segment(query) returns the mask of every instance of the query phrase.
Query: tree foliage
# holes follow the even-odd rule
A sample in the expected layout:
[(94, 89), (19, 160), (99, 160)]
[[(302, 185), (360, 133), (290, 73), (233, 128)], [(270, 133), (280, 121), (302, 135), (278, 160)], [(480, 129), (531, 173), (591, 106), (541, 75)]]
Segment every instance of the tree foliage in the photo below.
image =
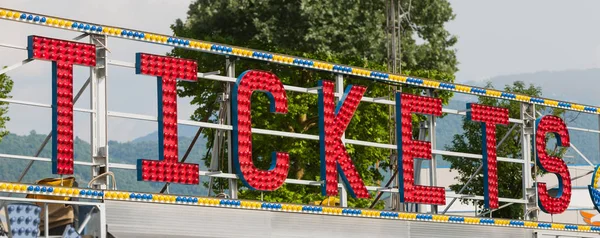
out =
[[(7, 116), (8, 110), (8, 103), (4, 102), (0, 102), (0, 142), (2, 141), (2, 137), (6, 136), (9, 132), (6, 130), (6, 123), (11, 119)], [(5, 74), (1, 74), (0, 77), (0, 98), (5, 99), (10, 97), (9, 93), (11, 92), (13, 86), (13, 82), (9, 76)]]
[[(523, 194), (522, 185), (522, 164), (503, 162), (498, 162), (498, 188), (500, 197), (511, 198), (522, 198)], [(446, 150), (476, 154), (482, 154), (482, 136), (481, 123), (467, 120), (465, 116), (463, 123), (464, 134), (455, 135), (452, 141), (452, 145), (448, 146)], [(458, 183), (450, 186), (453, 191), (458, 193), (476, 171), (481, 164), (481, 160), (470, 159), (447, 156), (443, 158), (451, 163), (451, 170), (456, 170), (459, 174), (457, 178)], [(497, 157), (522, 158), (522, 144), (520, 133), (520, 127), (517, 126), (507, 137), (501, 146), (497, 147)], [(520, 118), (520, 112), (521, 102), (510, 100), (499, 100), (494, 98), (484, 97), (479, 97), (478, 103), (491, 106), (505, 108), (509, 109), (509, 118)], [(536, 97), (540, 97), (542, 93), (541, 87), (537, 87), (532, 84), (528, 85), (520, 81), (516, 81), (511, 85), (506, 85), (503, 91)], [(493, 217), (508, 218), (523, 218), (523, 205), (519, 204), (514, 204), (493, 212)], [(483, 195), (483, 173), (486, 171), (479, 171), (461, 194), (479, 195)], [(508, 126), (496, 125), (496, 133), (497, 143), (506, 136), (513, 124)], [(461, 202), (474, 204), (483, 210), (483, 201), (465, 200)], [(562, 149), (558, 151), (548, 151), (552, 154), (562, 154), (566, 150)], [(552, 110), (553, 115), (559, 114), (562, 110)], [(544, 107), (537, 107), (538, 111), (545, 111)], [(487, 88), (493, 88), (491, 83), (487, 83)]]
[[(175, 35), (251, 48), (385, 71), (386, 59), (385, 1), (281, 0), (242, 0), (238, 1), (220, 0), (197, 0), (191, 4), (185, 21), (177, 20), (172, 27)], [(414, 76), (424, 76), (446, 81), (453, 81), (457, 63), (453, 47), (457, 39), (444, 29), (444, 24), (455, 17), (447, 0), (414, 1), (410, 7), (411, 23), (403, 22), (404, 36), (402, 42), (403, 52), (402, 57), (403, 69)], [(252, 111), (253, 127), (316, 135), (318, 131), (317, 95), (287, 92), (289, 112), (283, 115), (268, 113), (268, 99), (262, 94), (257, 93), (252, 96)], [(257, 167), (267, 169), (272, 151), (285, 151), (290, 154), (291, 164), (288, 178), (318, 180), (320, 166), (318, 141), (275, 137), (253, 134), (253, 153)], [(346, 132), (346, 138), (389, 143), (391, 123), (389, 116), (389, 107), (384, 105), (361, 103)], [(218, 95), (226, 89), (225, 85), (206, 80), (201, 80), (197, 83), (181, 82), (179, 96), (193, 98), (192, 103), (199, 106), (190, 119), (201, 121), (214, 122), (219, 108)], [(236, 73), (249, 69), (259, 69), (273, 72), (287, 85), (314, 87), (319, 79), (334, 80), (333, 74), (262, 63), (249, 60), (237, 60)], [(377, 163), (389, 160), (390, 151), (370, 147), (347, 145), (348, 151), (366, 184), (375, 185), (383, 178)], [(239, 197), (256, 199), (263, 195), (265, 200), (305, 203), (322, 199), (316, 186), (286, 185), (276, 191), (264, 194), (242, 189)], [(225, 57), (180, 49), (174, 49), (172, 55), (198, 60), (200, 72), (219, 70), (224, 71)], [(375, 97), (390, 96), (393, 89), (388, 86), (362, 79), (346, 77), (346, 82), (369, 87), (366, 96)], [(212, 148), (214, 130), (204, 130), (203, 134), (209, 141), (208, 148)], [(366, 206), (369, 200), (349, 201), (356, 206)], [(446, 101), (452, 94), (439, 93)], [(404, 9), (409, 9), (408, 2), (402, 0)], [(406, 88), (402, 90), (417, 93), (421, 91)], [(207, 154), (204, 158), (207, 164), (211, 156)], [(419, 38), (424, 44), (416, 44)]]

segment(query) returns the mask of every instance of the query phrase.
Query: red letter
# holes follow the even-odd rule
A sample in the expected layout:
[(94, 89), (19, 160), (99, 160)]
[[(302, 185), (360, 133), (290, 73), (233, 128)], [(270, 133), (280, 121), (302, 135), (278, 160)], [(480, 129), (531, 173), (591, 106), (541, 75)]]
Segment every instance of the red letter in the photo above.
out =
[(63, 174), (68, 175), (73, 174), (73, 69), (73, 65), (96, 66), (96, 51), (94, 45), (35, 36), (29, 36), (28, 41), (28, 53), (30, 59), (39, 59), (52, 61), (53, 83), (52, 118), (52, 170), (53, 174)]
[(481, 122), (482, 128), (482, 154), (484, 189), (484, 207), (493, 209), (498, 208), (498, 185), (496, 145), (496, 124), (509, 125), (509, 113), (508, 109), (488, 106), (471, 103), (467, 103), (467, 119), (472, 121)]
[(137, 165), (138, 177), (138, 181), (169, 182), (173, 183), (194, 184), (199, 184), (199, 164), (179, 163), (178, 159), (177, 102), (176, 81), (178, 78), (191, 81), (197, 81), (197, 63), (191, 60), (140, 53), (136, 53), (136, 74), (157, 76), (158, 103), (159, 145), (159, 161), (139, 159)]
[(430, 142), (424, 141), (413, 140), (412, 133), (412, 113), (428, 114), (438, 116), (442, 115), (442, 104), (441, 99), (436, 98), (403, 94), (397, 91), (396, 96), (396, 127), (398, 139), (397, 145), (398, 157), (398, 165), (402, 172), (399, 171), (399, 180), (404, 181), (399, 184), (400, 201), (405, 202), (430, 204), (445, 205), (445, 192), (443, 187), (422, 186), (414, 184), (414, 158), (428, 159), (432, 159), (431, 148)]
[(289, 154), (282, 152), (273, 152), (270, 169), (267, 171), (260, 170), (255, 167), (252, 158), (251, 105), (251, 96), (254, 91), (260, 91), (266, 93), (270, 101), (270, 112), (284, 114), (288, 112), (287, 99), (283, 85), (277, 76), (273, 73), (253, 70), (249, 70), (241, 74), (233, 88), (232, 101), (232, 120), (233, 124), (232, 137), (233, 163), (236, 168), (236, 172), (243, 183), (251, 189), (266, 191), (273, 191), (280, 187), (284, 182), (287, 177), (289, 165)]
[(556, 138), (558, 146), (569, 147), (570, 145), (569, 133), (564, 122), (561, 118), (547, 115), (536, 121), (535, 147), (536, 151), (537, 163), (543, 171), (553, 173), (557, 175), (559, 184), (558, 189), (558, 193), (556, 197), (551, 197), (548, 193), (545, 183), (537, 183), (538, 193), (538, 202), (542, 211), (551, 214), (559, 214), (565, 211), (569, 206), (571, 195), (571, 184), (570, 173), (566, 164), (561, 158), (550, 156), (546, 153), (546, 133), (553, 133)]
[(322, 190), (322, 195), (335, 196), (338, 194), (338, 170), (346, 188), (351, 196), (355, 198), (369, 198), (368, 192), (350, 157), (347, 152), (341, 138), (358, 106), (366, 88), (364, 87), (348, 85), (343, 96), (336, 106), (334, 99), (334, 83), (327, 81), (319, 81), (320, 88), (318, 92), (319, 102), (319, 118), (320, 140), (321, 180), (323, 181)]

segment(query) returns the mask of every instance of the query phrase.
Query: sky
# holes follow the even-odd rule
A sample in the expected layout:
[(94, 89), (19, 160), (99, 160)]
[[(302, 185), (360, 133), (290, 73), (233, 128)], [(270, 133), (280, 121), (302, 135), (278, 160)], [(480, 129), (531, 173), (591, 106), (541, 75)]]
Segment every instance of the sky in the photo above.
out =
[[(543, 71), (555, 71), (596, 68), (600, 67), (600, 31), (596, 30), (596, 23), (600, 21), (600, 15), (595, 12), (600, 8), (600, 1), (587, 1), (567, 2), (551, 0), (513, 1), (450, 0), (456, 16), (455, 20), (447, 24), (447, 29), (459, 39), (456, 47), (460, 71), (456, 74), (458, 82), (483, 81), (495, 76)], [(101, 24), (118, 26), (152, 32), (170, 34), (170, 26), (176, 18), (185, 18), (190, 0), (157, 0), (135, 1), (112, 0), (94, 1), (63, 0), (45, 1), (23, 0), (2, 0), (1, 7), (57, 16)], [(151, 77), (135, 75), (134, 70), (110, 66), (108, 70), (109, 110), (156, 116), (156, 80)], [(12, 93), (13, 99), (50, 104), (50, 66), (49, 62), (35, 61), (9, 73), (16, 83)], [(43, 134), (50, 131), (50, 110), (12, 104), (10, 108), (8, 129), (15, 134), (28, 134), (31, 129)], [(0, 43), (25, 46), (27, 36), (33, 34), (64, 39), (76, 37), (77, 33), (0, 20), (0, 28), (3, 32)], [(110, 118), (108, 135), (110, 140), (129, 141), (157, 130), (157, 123)], [(163, 54), (169, 51), (169, 47), (138, 43), (110, 38), (108, 47), (113, 51), (107, 57), (118, 60), (133, 62), (135, 52)], [(26, 58), (26, 51), (0, 48), (0, 65), (12, 65)], [(76, 136), (89, 141), (89, 116), (85, 113), (75, 113)], [(181, 98), (179, 102), (179, 119), (188, 119), (193, 109), (189, 104), (189, 98)], [(88, 68), (76, 67), (74, 81), (76, 90), (86, 81), (89, 72)], [(84, 95), (75, 106), (79, 108), (89, 108), (89, 90)]]
[[(3, 0), (0, 6), (3, 7), (101, 24), (124, 27), (165, 34), (171, 34), (170, 25), (178, 18), (185, 18), (190, 1), (176, 0), (123, 1), (119, 0), (89, 1), (66, 0), (46, 1), (20, 0)], [(156, 89), (156, 77), (135, 75), (134, 69), (109, 66), (107, 83), (108, 99), (108, 110), (114, 111), (157, 116)], [(15, 100), (23, 100), (49, 104), (51, 100), (51, 70), (49, 61), (34, 61), (8, 73), (15, 83), (11, 94)], [(6, 127), (14, 134), (28, 134), (32, 129), (40, 133), (48, 133), (51, 129), (51, 109), (43, 109), (27, 106), (12, 104), (9, 110), (10, 121)], [(2, 34), (0, 43), (23, 46), (27, 44), (27, 36), (32, 34), (70, 40), (80, 33), (59, 30), (32, 25), (0, 20), (0, 29), (11, 34)], [(108, 140), (129, 141), (157, 130), (158, 123), (126, 119), (109, 118)], [(111, 38), (108, 40), (109, 58), (134, 63), (136, 52), (164, 54), (172, 48), (158, 45), (135, 43), (130, 41)], [(89, 142), (90, 134), (90, 115), (82, 112), (74, 112), (75, 135)], [(0, 48), (0, 65), (12, 65), (26, 58), (26, 51)], [(74, 73), (74, 91), (79, 90), (89, 75), (89, 68), (76, 66)], [(178, 119), (189, 119), (193, 109), (189, 103), (189, 98), (179, 98), (178, 103)], [(89, 90), (86, 90), (80, 100), (75, 104), (75, 108), (90, 108)]]
[(458, 82), (479, 81), (489, 79), (494, 76), (535, 72), (542, 71), (556, 71), (597, 68), (600, 66), (600, 33), (596, 24), (600, 21), (600, 15), (597, 11), (600, 7), (600, 1), (585, 0), (581, 1), (533, 0), (526, 1), (512, 0), (493, 1), (463, 0), (450, 0), (451, 4), (456, 15), (455, 20), (447, 24), (447, 29), (453, 34), (458, 36), (456, 47), (460, 71), (456, 74)]

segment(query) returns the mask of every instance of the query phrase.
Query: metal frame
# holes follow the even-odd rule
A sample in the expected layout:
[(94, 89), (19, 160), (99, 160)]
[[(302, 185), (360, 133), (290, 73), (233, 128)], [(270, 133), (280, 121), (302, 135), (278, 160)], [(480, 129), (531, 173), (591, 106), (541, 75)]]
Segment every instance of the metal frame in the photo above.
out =
[[(108, 128), (107, 103), (107, 59), (106, 55), (107, 37), (100, 35), (89, 35), (90, 43), (96, 45), (97, 51), (97, 66), (90, 69), (90, 76), (91, 82), (90, 87), (90, 107), (94, 113), (90, 115), (91, 123), (91, 147), (92, 163), (95, 165), (91, 167), (92, 179), (104, 173), (109, 172), (108, 160), (108, 137), (107, 132)], [(106, 189), (109, 183), (107, 175), (98, 179), (92, 186), (99, 189)]]
[[(99, 229), (95, 235), (97, 237), (105, 238), (107, 232), (106, 227), (105, 204), (101, 202), (89, 202), (73, 201), (55, 200), (41, 199), (23, 198), (19, 198), (7, 196), (0, 196), (0, 200), (4, 202), (6, 201), (15, 202), (27, 202), (42, 203), (44, 211), (44, 237), (46, 238), (50, 237), (49, 232), (46, 232), (49, 225), (48, 204), (57, 204), (80, 205), (92, 206), (95, 208), (89, 213), (92, 214), (93, 210), (97, 209), (100, 215), (98, 218), (100, 220), (100, 224)], [(87, 218), (85, 219), (88, 220), (83, 222), (81, 227), (78, 229), (78, 233), (82, 231), (88, 223), (89, 219)]]
[[(75, 101), (79, 98), (85, 89), (89, 85), (91, 89), (90, 102), (91, 109), (74, 108), (75, 111), (89, 113), (91, 118), (91, 147), (92, 155), (91, 162), (75, 161), (77, 165), (91, 166), (92, 178), (97, 177), (113, 168), (131, 170), (136, 170), (136, 164), (123, 164), (110, 162), (107, 144), (107, 136), (108, 118), (112, 117), (151, 121), (157, 121), (157, 117), (122, 112), (108, 111), (107, 106), (107, 70), (109, 65), (118, 67), (135, 68), (133, 63), (107, 59), (107, 35), (85, 34), (75, 39), (82, 39), (89, 36), (89, 41), (97, 47), (98, 65), (90, 70), (90, 77), (76, 96)], [(523, 197), (518, 199), (510, 198), (499, 198), (500, 202), (506, 203), (498, 209), (508, 206), (514, 203), (525, 204), (525, 212), (530, 213), (537, 210), (537, 206), (532, 207), (528, 206), (529, 196), (535, 196), (536, 192), (527, 189), (534, 187), (530, 171), (533, 162), (530, 152), (536, 114), (534, 103), (522, 102), (520, 118), (513, 118), (509, 120), (512, 124), (511, 132), (517, 125), (521, 125), (521, 135), (523, 158), (519, 159), (498, 157), (499, 162), (519, 163), (523, 165)], [(226, 132), (218, 134), (227, 138), (227, 148), (231, 149), (230, 133), (232, 129), (231, 123), (230, 101), (228, 96), (231, 92), (231, 84), (236, 82), (235, 63), (236, 58), (228, 57), (226, 61), (226, 76), (217, 75), (213, 72), (207, 73), (198, 73), (198, 78), (226, 82), (227, 86), (225, 102), (226, 114), (225, 124), (217, 124), (187, 120), (178, 120), (178, 124), (210, 128)], [(482, 159), (482, 155), (440, 150), (435, 148), (435, 117), (429, 117), (427, 121), (434, 159), (432, 159), (429, 173), (431, 186), (437, 184), (435, 155), (452, 156), (473, 159)], [(231, 162), (231, 153), (228, 157), (228, 173), (217, 171), (200, 171), (200, 175), (212, 178), (223, 178), (228, 179), (230, 186), (230, 198), (237, 199), (237, 175), (233, 173)], [(256, 128), (252, 128), (253, 133), (311, 140), (319, 140), (319, 135), (294, 133)], [(0, 158), (9, 158), (29, 160), (30, 164), (23, 172), (20, 181), (34, 161), (43, 161), (48, 162), (52, 159), (37, 157), (48, 141), (49, 135), (35, 156), (0, 154)], [(357, 140), (343, 139), (343, 143), (395, 150), (397, 145)], [(456, 199), (483, 200), (483, 196), (459, 194), (447, 194), (447, 198), (453, 198), (442, 213), (443, 214), (453, 205)], [(52, 105), (11, 99), (0, 99), (3, 102), (37, 107), (50, 108)], [(338, 99), (343, 95), (344, 87), (344, 79), (343, 74), (335, 73), (336, 91), (335, 95)], [(318, 94), (316, 89), (288, 85), (283, 86), (288, 91), (312, 94)], [(393, 100), (378, 98), (363, 97), (360, 101), (386, 105), (396, 105)], [(321, 186), (321, 181), (286, 179), (285, 183), (313, 186)], [(374, 186), (366, 186), (369, 191), (389, 192), (394, 193), (398, 192), (397, 188)], [(345, 187), (338, 182), (341, 197), (340, 204), (343, 208), (347, 206), (347, 193)], [(100, 189), (108, 189), (109, 179), (105, 177), (97, 180), (93, 187)], [(98, 206), (101, 224), (105, 234), (105, 219), (104, 208), (101, 203), (91, 203)], [(32, 61), (26, 59), (0, 71), (0, 73), (6, 73)], [(459, 115), (465, 115), (465, 111), (443, 108), (444, 113)], [(600, 134), (600, 130), (571, 127), (569, 129)], [(26, 47), (0, 44), (0, 47), (15, 49), (26, 50)], [(1, 201), (20, 201), (24, 199), (9, 197), (0, 197)], [(46, 200), (38, 202), (76, 204), (74, 202)], [(437, 214), (437, 206), (431, 206), (431, 211)], [(428, 89), (426, 93), (432, 97), (433, 89)], [(591, 164), (591, 162), (573, 146), (578, 153)], [(498, 143), (499, 147), (507, 136)], [(220, 153), (218, 149), (212, 153)], [(195, 145), (191, 143), (190, 148)]]
[[(256, 128), (252, 128), (253, 133), (302, 139), (319, 140), (319, 136), (306, 134), (285, 132)], [(106, 110), (106, 117), (113, 117), (133, 119), (149, 121), (157, 121), (156, 117), (152, 116), (129, 113), (110, 111)], [(229, 132), (232, 130), (230, 121), (225, 125), (185, 120), (178, 120), (179, 124), (204, 127), (220, 130), (225, 130)], [(236, 81), (234, 77), (233, 67), (228, 66), (228, 76), (223, 76), (199, 73), (197, 77), (205, 79), (232, 83)], [(342, 139), (344, 143), (388, 149), (396, 150), (396, 145), (357, 140)], [(432, 149), (432, 154), (437, 155), (442, 155), (476, 159), (482, 159), (482, 155)], [(92, 167), (103, 168), (108, 167), (136, 170), (135, 165), (112, 163), (108, 162), (104, 163), (101, 161), (92, 161)], [(378, 98), (363, 97), (360, 101), (386, 105), (395, 105), (395, 101)], [(314, 94), (318, 93), (312, 88), (306, 88), (287, 85), (283, 87), (288, 91)], [(115, 60), (105, 59), (106, 65), (110, 65), (129, 68), (135, 68), (133, 63)], [(343, 76), (340, 74), (336, 74), (336, 85), (341, 85), (335, 89), (337, 99), (343, 95)], [(200, 174), (208, 176), (234, 179), (235, 175), (230, 171), (225, 176), (225, 172), (216, 174), (208, 172)], [(458, 197), (464, 199), (482, 200), (483, 196), (475, 196), (456, 194), (447, 197)], [(384, 187), (368, 186), (370, 191), (394, 192), (398, 190), (391, 189)], [(460, 115), (465, 115), (466, 112), (453, 109), (443, 108), (444, 113)], [(317, 181), (295, 180), (286, 180), (286, 182), (304, 184), (321, 184)], [(524, 163), (523, 160), (510, 158), (499, 157), (498, 161), (505, 162), (520, 163)], [(106, 102), (106, 92), (102, 93), (103, 99), (91, 99), (96, 101), (93, 105), (99, 108), (98, 104)], [(525, 199), (517, 200), (510, 198), (501, 198), (500, 201), (522, 203), (526, 203)], [(519, 124), (524, 122), (522, 119), (510, 118), (510, 122)], [(102, 126), (97, 120), (92, 127), (97, 128)], [(91, 111), (92, 115), (99, 109), (94, 107)], [(99, 131), (93, 131), (93, 137), (98, 136)], [(430, 171), (431, 181), (435, 181), (435, 177)], [(106, 75), (106, 66), (102, 67), (96, 67), (102, 69)], [(105, 180), (100, 186), (107, 186)], [(342, 184), (338, 185), (344, 192)], [(8, 102), (9, 100), (0, 99), (0, 101), (4, 101)], [(429, 129), (435, 131), (434, 126)], [(99, 50), (103, 48), (103, 46), (99, 46)], [(106, 84), (99, 88), (105, 88)], [(237, 195), (231, 194), (231, 198)], [(38, 105), (29, 104), (33, 107)], [(107, 45), (104, 41), (102, 45)], [(101, 97), (97, 93), (96, 96)]]
[[(106, 37), (101, 35), (95, 35), (83, 34), (72, 40), (80, 40), (89, 36), (90, 43), (97, 45), (97, 66), (90, 69), (90, 76), (76, 94), (73, 100), (73, 104), (79, 100), (86, 88), (90, 87), (90, 105), (91, 109), (86, 109), (74, 108), (74, 111), (89, 113), (91, 121), (91, 146), (92, 162), (74, 161), (74, 164), (79, 165), (90, 166), (93, 178), (99, 177), (103, 173), (108, 171), (107, 130), (107, 111), (106, 88), (106, 72), (107, 68), (106, 53)], [(15, 201), (21, 201), (43, 203), (45, 211), (48, 211), (48, 204), (92, 205), (97, 209), (98, 213), (90, 211), (90, 218), (95, 215), (100, 224), (98, 225), (94, 235), (102, 238), (106, 238), (106, 220), (105, 207), (103, 203), (71, 201), (39, 199), (23, 198), (18, 198), (12, 197), (13, 193), (8, 193), (8, 196), (0, 196), (0, 207), (6, 202)], [(5, 154), (0, 154), (0, 158), (22, 159), (30, 161), (22, 172), (17, 182), (21, 182), (35, 161), (51, 162), (51, 158), (43, 158), (39, 156), (48, 143), (52, 133), (49, 133), (36, 152), (35, 156), (29, 156)], [(52, 105), (19, 100), (3, 99), (0, 101), (16, 104), (46, 108), (51, 108)], [(27, 59), (2, 70), (0, 73), (6, 73), (33, 61), (32, 59)], [(106, 190), (108, 182), (107, 177), (100, 177), (94, 187)], [(26, 50), (26, 47), (18, 47), (2, 44), (0, 47), (6, 47), (16, 49)], [(45, 213), (45, 230), (48, 226), (48, 212)], [(88, 224), (89, 219), (85, 218), (84, 226)], [(45, 232), (45, 237), (49, 237), (48, 232)]]

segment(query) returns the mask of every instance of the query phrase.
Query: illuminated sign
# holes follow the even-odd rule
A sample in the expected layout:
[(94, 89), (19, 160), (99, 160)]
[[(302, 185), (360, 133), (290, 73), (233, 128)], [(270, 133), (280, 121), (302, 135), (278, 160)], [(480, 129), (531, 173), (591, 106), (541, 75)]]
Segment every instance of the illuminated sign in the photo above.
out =
[(337, 175), (339, 171), (343, 182), (352, 197), (359, 198), (368, 198), (369, 195), (365, 186), (353, 163), (346, 150), (341, 138), (358, 106), (363, 95), (366, 90), (365, 87), (349, 85), (346, 89), (343, 96), (336, 106), (334, 99), (334, 83), (329, 81), (319, 81), (319, 120), (320, 142), (321, 174), (321, 179), (325, 182), (322, 186), (322, 195), (338, 195), (337, 183)]
[(396, 118), (399, 118), (396, 125), (398, 138), (397, 146), (398, 152), (398, 157), (399, 177), (401, 181), (399, 185), (400, 199), (403, 202), (445, 205), (445, 193), (444, 188), (415, 185), (414, 172), (414, 159), (417, 158), (432, 160), (431, 146), (430, 142), (413, 140), (412, 129), (412, 113), (428, 114), (437, 116), (441, 116), (442, 112), (442, 104), (441, 99), (405, 94), (397, 92), (395, 97), (396, 99)]
[(144, 181), (165, 182), (188, 184), (199, 184), (199, 164), (187, 164), (178, 162), (177, 99), (176, 80), (180, 79), (192, 81), (196, 81), (197, 63), (194, 61), (162, 56), (139, 53), (136, 56), (136, 74), (148, 75), (157, 77), (158, 101), (158, 107), (159, 161), (144, 160), (140, 159), (137, 164), (138, 180)]
[[(157, 77), (160, 161), (138, 160), (137, 171), (139, 181), (168, 182), (186, 184), (199, 184), (199, 165), (179, 163), (177, 149), (177, 104), (176, 83), (177, 79), (197, 81), (197, 63), (192, 60), (138, 53), (136, 57), (136, 73)], [(265, 93), (270, 100), (270, 113), (288, 113), (288, 101), (283, 84), (274, 73), (250, 70), (240, 75), (233, 87), (232, 96), (232, 153), (234, 166), (239, 177), (248, 188), (263, 191), (273, 191), (282, 185), (287, 177), (290, 161), (289, 155), (284, 152), (273, 152), (270, 169), (266, 170), (257, 169), (252, 161), (251, 96), (255, 91)], [(338, 195), (338, 175), (353, 198), (368, 198), (369, 194), (363, 181), (345, 147), (342, 137), (367, 88), (363, 86), (348, 85), (340, 100), (335, 103), (334, 82), (322, 80), (318, 85), (319, 129), (322, 189), (323, 195)], [(29, 41), (29, 58), (52, 61), (53, 83), (53, 174), (73, 174), (73, 132), (72, 71), (73, 65), (95, 66), (95, 51), (93, 45), (35, 36), (30, 36)], [(397, 146), (400, 184), (399, 189), (401, 202), (441, 205), (445, 205), (445, 188), (417, 185), (414, 178), (414, 159), (432, 159), (432, 150), (430, 142), (413, 139), (412, 117), (413, 113), (435, 116), (442, 116), (442, 99), (396, 92)], [(536, 161), (543, 170), (556, 175), (560, 184), (557, 198), (549, 196), (545, 183), (537, 183), (540, 208), (546, 213), (555, 214), (564, 212), (569, 204), (571, 196), (571, 180), (566, 164), (561, 158), (553, 157), (546, 153), (546, 135), (550, 133), (554, 135), (561, 146), (569, 147), (569, 135), (564, 122), (560, 117), (544, 116), (536, 121), (535, 142)], [(508, 109), (469, 103), (467, 107), (467, 119), (482, 123), (482, 140), (485, 208), (498, 208), (498, 174), (496, 150), (496, 124), (508, 125)]]
[(496, 124), (509, 125), (509, 115), (508, 109), (468, 103), (467, 106), (467, 119), (472, 121), (481, 122), (482, 130), (482, 158), (484, 182), (484, 203), (485, 207), (494, 209), (499, 207), (498, 198), (498, 178), (496, 148)]
[(33, 59), (48, 60), (52, 62), (52, 128), (52, 170), (54, 174), (73, 174), (73, 113), (73, 65), (96, 66), (96, 51), (94, 45), (35, 36), (30, 36), (28, 40), (28, 58)]
[(260, 91), (266, 93), (270, 101), (270, 112), (284, 114), (288, 112), (288, 108), (287, 97), (283, 85), (277, 76), (270, 72), (256, 71), (250, 70), (241, 74), (233, 88), (232, 101), (233, 99), (232, 110), (233, 125), (232, 138), (233, 161), (239, 177), (245, 185), (252, 189), (267, 191), (271, 191), (275, 190), (282, 185), (287, 177), (289, 165), (289, 154), (282, 152), (273, 152), (271, 165), (268, 171), (263, 171), (256, 168), (252, 160), (251, 104), (251, 96), (254, 91)]

